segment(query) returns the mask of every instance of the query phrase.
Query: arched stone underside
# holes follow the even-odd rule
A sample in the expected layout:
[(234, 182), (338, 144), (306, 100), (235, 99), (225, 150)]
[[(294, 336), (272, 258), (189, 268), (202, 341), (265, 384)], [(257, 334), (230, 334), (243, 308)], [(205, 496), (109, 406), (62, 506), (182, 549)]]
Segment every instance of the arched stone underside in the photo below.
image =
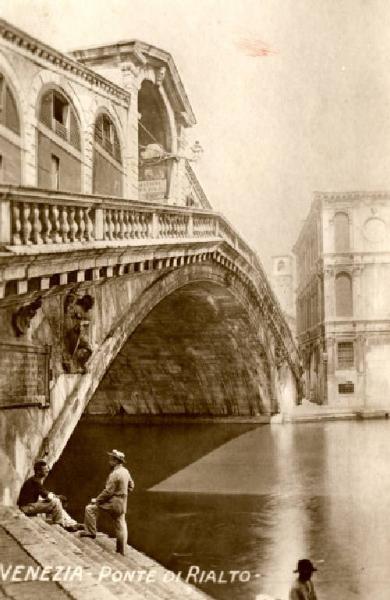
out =
[(268, 414), (273, 411), (272, 396), (271, 371), (267, 356), (256, 330), (251, 324), (247, 312), (227, 288), (215, 283), (203, 281), (186, 285), (171, 294), (155, 307), (127, 340), (107, 371), (87, 408), (88, 413), (100, 413), (210, 415), (253, 415)]
[[(271, 399), (269, 404), (264, 407), (266, 411), (277, 412), (282, 401), (279, 375), (286, 371), (291, 375), (289, 365), (280, 361), (280, 349), (271, 326), (271, 321), (260, 304), (257, 297), (242, 278), (217, 262), (211, 260), (170, 269), (161, 275), (155, 272), (145, 273), (140, 277), (127, 276), (107, 281), (101, 285), (89, 286), (95, 295), (96, 305), (94, 309), (99, 322), (95, 336), (96, 348), (90, 360), (87, 373), (70, 381), (67, 375), (58, 377), (56, 385), (59, 395), (63, 396), (65, 386), (66, 392), (66, 400), (43, 444), (42, 450), (48, 451), (54, 461), (58, 459), (68, 439), (106, 372), (128, 338), (158, 304), (170, 295), (189, 284), (205, 282), (209, 284), (213, 283), (228, 289), (230, 294), (241, 305), (257, 335), (261, 346), (266, 354), (270, 372)], [(53, 398), (57, 390), (53, 389)]]

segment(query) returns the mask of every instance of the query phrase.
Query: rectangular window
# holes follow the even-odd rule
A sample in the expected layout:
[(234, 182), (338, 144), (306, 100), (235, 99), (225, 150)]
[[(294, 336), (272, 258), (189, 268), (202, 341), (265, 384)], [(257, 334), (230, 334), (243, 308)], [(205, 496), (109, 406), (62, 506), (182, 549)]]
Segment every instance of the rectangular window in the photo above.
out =
[(354, 347), (353, 342), (339, 342), (337, 346), (338, 352), (338, 367), (341, 369), (354, 367)]
[(347, 383), (339, 384), (338, 386), (338, 390), (339, 394), (353, 394), (354, 392), (354, 384), (351, 382), (345, 382)]
[(57, 156), (52, 154), (51, 157), (51, 168), (52, 184), (52, 188), (56, 190), (60, 190), (60, 160)]

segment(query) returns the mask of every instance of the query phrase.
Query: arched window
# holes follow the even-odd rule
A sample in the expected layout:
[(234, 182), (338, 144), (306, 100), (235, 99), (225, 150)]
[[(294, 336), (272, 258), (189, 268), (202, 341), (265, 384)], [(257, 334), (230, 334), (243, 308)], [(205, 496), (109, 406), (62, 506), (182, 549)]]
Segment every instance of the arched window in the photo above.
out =
[(39, 116), (40, 121), (55, 133), (59, 137), (66, 141), (77, 150), (81, 150), (79, 125), (75, 110), (69, 101), (63, 94), (56, 90), (50, 90), (42, 97)]
[(350, 249), (349, 226), (349, 215), (343, 212), (339, 212), (335, 214), (334, 221), (334, 252), (345, 252)]
[(277, 264), (277, 269), (278, 273), (279, 271), (283, 271), (285, 267), (285, 262), (283, 260), (279, 260)]
[(17, 105), (12, 91), (4, 76), (0, 72), (0, 124), (2, 127), (0, 130), (0, 183), (21, 184), (21, 152), (20, 123)]
[(20, 125), (17, 107), (12, 91), (2, 75), (0, 73), (0, 123), (7, 128), (19, 135), (20, 133)]
[(97, 117), (94, 132), (94, 148), (93, 171), (93, 193), (97, 194), (118, 196), (122, 196), (122, 155), (117, 131), (114, 124), (111, 119), (106, 113), (102, 113)]
[(353, 312), (352, 280), (350, 275), (347, 273), (339, 273), (336, 277), (335, 284), (336, 306), (336, 316), (352, 316)]
[(74, 107), (65, 95), (56, 89), (51, 89), (42, 95), (38, 113), (39, 118), (37, 151), (38, 163), (38, 187), (58, 189), (74, 192), (81, 192), (81, 142), (79, 121)]

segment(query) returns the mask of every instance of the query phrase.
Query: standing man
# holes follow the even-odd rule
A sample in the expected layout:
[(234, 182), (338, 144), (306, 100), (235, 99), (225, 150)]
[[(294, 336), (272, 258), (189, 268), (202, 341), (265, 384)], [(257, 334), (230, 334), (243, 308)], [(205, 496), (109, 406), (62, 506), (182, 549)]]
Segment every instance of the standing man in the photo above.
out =
[(106, 511), (114, 521), (116, 540), (116, 551), (124, 556), (127, 540), (127, 526), (125, 517), (127, 508), (127, 500), (128, 492), (133, 491), (134, 487), (134, 483), (129, 472), (124, 466), (125, 460), (125, 454), (115, 449), (108, 453), (111, 471), (106, 482), (104, 490), (85, 507), (85, 531), (80, 533), (81, 537), (88, 537), (95, 538), (97, 530), (97, 522), (99, 511)]
[(317, 600), (317, 598), (312, 581), (311, 582), (312, 573), (317, 570), (309, 559), (302, 559), (298, 561), (297, 569), (293, 573), (298, 573), (298, 577), (291, 586), (289, 597), (290, 600)]

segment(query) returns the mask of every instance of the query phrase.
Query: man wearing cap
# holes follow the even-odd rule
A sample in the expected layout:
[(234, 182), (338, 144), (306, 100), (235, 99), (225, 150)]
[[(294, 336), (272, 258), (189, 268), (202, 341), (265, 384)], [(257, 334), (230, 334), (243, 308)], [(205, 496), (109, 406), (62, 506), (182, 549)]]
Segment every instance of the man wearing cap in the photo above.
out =
[(51, 492), (49, 492), (43, 487), (43, 483), (49, 472), (49, 468), (46, 461), (42, 459), (34, 463), (34, 475), (25, 481), (20, 491), (17, 503), (21, 511), (28, 516), (34, 516), (40, 514), (50, 515), (52, 523), (61, 525), (69, 531), (76, 531), (80, 528), (77, 523), (65, 510), (62, 505), (62, 501), (67, 499), (63, 496), (58, 496)]
[(134, 489), (134, 483), (128, 470), (124, 467), (125, 459), (124, 453), (115, 449), (108, 453), (111, 471), (106, 482), (104, 490), (85, 507), (85, 531), (81, 532), (81, 536), (95, 538), (97, 530), (97, 522), (99, 511), (106, 511), (114, 521), (116, 540), (117, 538), (116, 550), (123, 555), (127, 542), (127, 526), (125, 517), (127, 508), (127, 499), (128, 493)]
[(289, 597), (290, 600), (317, 600), (317, 598), (312, 581), (311, 582), (312, 573), (317, 570), (309, 559), (302, 559), (298, 561), (297, 569), (293, 573), (298, 573), (298, 577), (291, 586)]

